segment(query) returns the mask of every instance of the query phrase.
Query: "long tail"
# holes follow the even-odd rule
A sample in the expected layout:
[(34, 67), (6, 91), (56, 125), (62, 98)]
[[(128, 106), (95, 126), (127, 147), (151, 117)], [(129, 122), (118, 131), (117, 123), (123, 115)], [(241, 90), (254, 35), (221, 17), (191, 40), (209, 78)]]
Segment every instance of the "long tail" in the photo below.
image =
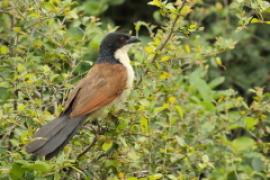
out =
[(72, 118), (69, 117), (68, 114), (63, 114), (63, 115), (56, 119), (55, 119), (42, 127), (37, 131), (34, 137), (34, 140), (26, 146), (26, 152), (31, 153), (36, 156), (45, 156), (46, 159), (49, 159), (56, 155), (59, 151), (61, 151), (68, 142), (73, 136), (78, 128), (86, 118), (85, 116)]

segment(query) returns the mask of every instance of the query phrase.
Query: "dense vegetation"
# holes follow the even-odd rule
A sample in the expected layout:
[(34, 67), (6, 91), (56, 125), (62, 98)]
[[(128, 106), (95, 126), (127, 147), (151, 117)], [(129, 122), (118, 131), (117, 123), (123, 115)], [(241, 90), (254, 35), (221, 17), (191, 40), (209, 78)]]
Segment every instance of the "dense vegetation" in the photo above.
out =
[[(88, 0), (82, 1), (63, 0), (1, 0), (0, 6), (0, 179), (126, 179), (130, 180), (143, 179), (155, 180), (160, 179), (182, 180), (189, 179), (226, 179), (231, 180), (257, 179), (270, 179), (270, 96), (269, 92), (270, 46), (270, 4), (263, 0), (188, 0), (166, 1), (156, 0), (148, 1), (114, 0)], [(117, 29), (117, 25), (127, 32), (132, 31), (141, 38), (142, 43), (134, 47), (130, 54), (137, 76), (134, 89), (122, 110), (115, 109), (99, 124), (102, 128), (93, 122), (87, 122), (60, 155), (48, 161), (41, 158), (35, 159), (25, 152), (24, 147), (29, 141), (36, 129), (52, 119), (61, 112), (65, 98), (72, 87), (88, 70), (96, 59), (100, 42), (104, 35)]]

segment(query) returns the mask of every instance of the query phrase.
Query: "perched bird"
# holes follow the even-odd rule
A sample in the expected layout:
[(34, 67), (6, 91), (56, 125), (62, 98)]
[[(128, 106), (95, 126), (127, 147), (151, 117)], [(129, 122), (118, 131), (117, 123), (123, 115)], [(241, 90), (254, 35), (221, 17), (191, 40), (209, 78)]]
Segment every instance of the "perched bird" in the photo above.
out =
[(57, 154), (69, 141), (86, 118), (103, 110), (107, 107), (111, 105), (119, 102), (119, 100), (126, 96), (132, 87), (134, 76), (134, 72), (127, 53), (131, 45), (139, 41), (136, 37), (116, 32), (109, 34), (102, 40), (97, 61), (93, 66), (85, 77), (81, 79), (70, 94), (65, 104), (64, 109), (60, 116), (42, 127), (36, 132), (33, 141), (26, 146), (26, 151), (35, 155), (36, 156), (45, 156), (46, 159), (49, 159)]

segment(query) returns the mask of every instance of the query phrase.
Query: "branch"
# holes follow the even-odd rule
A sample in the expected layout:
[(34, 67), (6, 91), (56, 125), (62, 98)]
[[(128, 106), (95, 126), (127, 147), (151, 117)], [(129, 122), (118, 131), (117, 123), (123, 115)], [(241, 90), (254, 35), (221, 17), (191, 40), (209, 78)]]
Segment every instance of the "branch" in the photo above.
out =
[[(76, 158), (75, 164), (78, 164), (80, 158), (84, 155), (91, 149), (92, 149), (92, 148), (96, 143), (98, 138), (98, 134), (97, 136), (96, 134), (91, 144), (80, 153)], [(67, 176), (69, 176), (72, 172), (72, 171), (75, 169), (71, 167), (65, 168), (65, 167), (61, 170), (64, 170)]]
[[(165, 48), (169, 41), (172, 37), (173, 33), (174, 33), (176, 24), (179, 19), (181, 16), (181, 11), (182, 11), (184, 7), (187, 2), (187, 0), (183, 0), (183, 1), (179, 9), (179, 11), (177, 15), (173, 21), (169, 31), (168, 34), (168, 35), (165, 39), (155, 50), (155, 52), (156, 52), (154, 56), (150, 62), (151, 63), (155, 62), (158, 57), (159, 54), (157, 52), (161, 51)], [(143, 73), (143, 74), (147, 74), (149, 71), (149, 69), (146, 69)], [(136, 85), (137, 87), (142, 81), (142, 77)]]
[(89, 147), (85, 148), (85, 150), (80, 153), (76, 158), (78, 160), (79, 159), (85, 154), (94, 146), (97, 141), (98, 137), (97, 139), (98, 136), (96, 134), (91, 144), (87, 146)]
[(102, 158), (111, 154), (118, 148), (118, 145), (114, 143), (113, 144), (111, 148), (110, 146), (110, 149), (106, 151), (106, 152), (99, 155), (96, 159), (92, 160), (91, 164), (92, 163), (93, 163), (101, 159)]
[[(164, 41), (162, 42), (164, 43), (159, 44), (161, 45), (157, 47), (155, 51), (155, 52), (162, 51), (168, 43), (172, 36), (175, 29), (176, 24), (179, 19), (181, 16), (181, 12), (187, 2), (187, 0), (183, 0), (183, 1), (180, 8), (179, 7), (179, 11), (173, 22), (168, 35)], [(158, 53), (156, 53), (151, 61), (151, 63), (156, 61), (157, 57), (158, 57)]]

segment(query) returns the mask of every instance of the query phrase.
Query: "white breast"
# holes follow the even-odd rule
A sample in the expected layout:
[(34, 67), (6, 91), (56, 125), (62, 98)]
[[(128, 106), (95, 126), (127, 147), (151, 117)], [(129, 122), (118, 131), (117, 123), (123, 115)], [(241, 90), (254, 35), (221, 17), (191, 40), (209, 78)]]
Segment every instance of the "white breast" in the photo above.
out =
[(127, 71), (127, 90), (130, 90), (132, 87), (135, 75), (134, 76), (134, 71), (130, 63), (130, 60), (128, 56), (128, 53), (127, 53), (130, 47), (130, 45), (127, 45), (125, 46), (120, 49), (116, 51), (114, 55), (117, 60), (124, 65)]

